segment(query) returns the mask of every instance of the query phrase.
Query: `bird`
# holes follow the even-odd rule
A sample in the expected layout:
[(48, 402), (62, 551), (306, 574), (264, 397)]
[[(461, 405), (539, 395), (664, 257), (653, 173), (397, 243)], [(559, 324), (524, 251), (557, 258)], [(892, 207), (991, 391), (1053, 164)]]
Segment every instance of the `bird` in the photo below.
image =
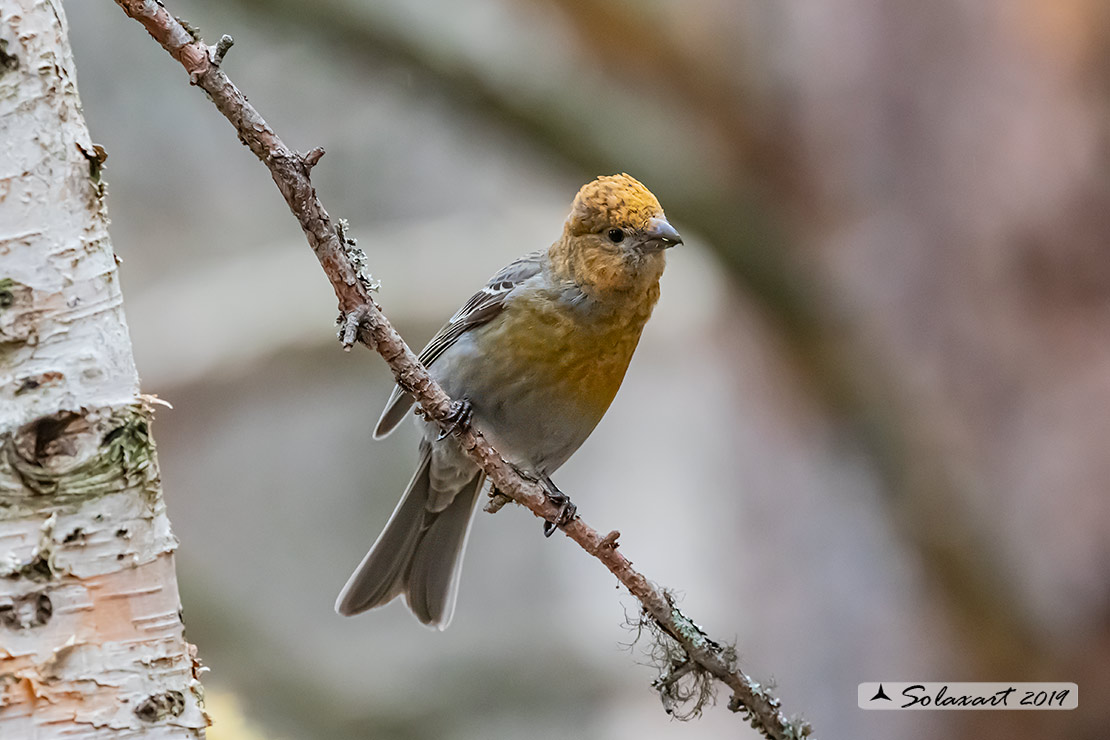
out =
[[(452, 316), (422, 351), (418, 358), (453, 400), (451, 422), (446, 430), (430, 420), (417, 418), (422, 431), (417, 468), (386, 526), (342, 589), (335, 606), (337, 613), (350, 617), (403, 596), (410, 610), (423, 624), (443, 631), (454, 614), (464, 550), (485, 474), (466, 454), (450, 432), (454, 426), (472, 424), (517, 471), (538, 483), (560, 510), (557, 520), (543, 524), (546, 536), (575, 517), (576, 507), (549, 478), (583, 443), (602, 418), (619, 389), (642, 332), (658, 300), (666, 250), (683, 240), (666, 218), (658, 199), (639, 181), (624, 173), (599, 177), (580, 187), (559, 237), (548, 249), (528, 253), (500, 270)], [(393, 389), (374, 431), (375, 439), (384, 438), (400, 424), (415, 400), (399, 386)]]

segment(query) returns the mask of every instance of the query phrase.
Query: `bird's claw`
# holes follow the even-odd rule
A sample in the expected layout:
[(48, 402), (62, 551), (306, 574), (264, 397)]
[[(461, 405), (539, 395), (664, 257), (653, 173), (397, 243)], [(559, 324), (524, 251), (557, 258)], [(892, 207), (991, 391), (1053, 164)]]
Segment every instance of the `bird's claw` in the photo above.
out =
[(571, 522), (576, 516), (577, 508), (567, 495), (559, 490), (552, 480), (546, 475), (540, 476), (540, 482), (549, 501), (560, 509), (554, 521), (545, 521), (543, 526), (544, 536), (549, 537), (559, 528)]
[(449, 414), (444, 420), (442, 430), (435, 441), (440, 441), (457, 431), (464, 431), (469, 428), (473, 414), (473, 407), (471, 403), (468, 399), (464, 398), (460, 400), (452, 401)]

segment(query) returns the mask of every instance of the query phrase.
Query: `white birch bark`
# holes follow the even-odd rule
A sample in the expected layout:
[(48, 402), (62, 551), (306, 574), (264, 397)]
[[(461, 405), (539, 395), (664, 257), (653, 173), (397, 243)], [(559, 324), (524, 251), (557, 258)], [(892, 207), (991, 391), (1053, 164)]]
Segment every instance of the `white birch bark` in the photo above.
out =
[(0, 738), (202, 738), (206, 724), (193, 649), (185, 640), (174, 568), (175, 541), (165, 513), (153, 442), (149, 432), (150, 406), (140, 397), (107, 223), (99, 154), (90, 139), (80, 107), (61, 0), (0, 0)]

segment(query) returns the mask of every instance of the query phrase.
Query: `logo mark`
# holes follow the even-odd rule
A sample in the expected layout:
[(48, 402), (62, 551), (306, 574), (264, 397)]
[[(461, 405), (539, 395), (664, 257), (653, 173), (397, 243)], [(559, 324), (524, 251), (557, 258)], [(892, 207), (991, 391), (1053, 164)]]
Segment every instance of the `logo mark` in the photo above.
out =
[(885, 692), (881, 682), (875, 695), (871, 697), (870, 701), (874, 701), (880, 699), (888, 701), (893, 701)]
[(1075, 710), (1078, 706), (1078, 687), (1076, 683), (1058, 682), (1022, 682), (1008, 683), (986, 682), (908, 682), (887, 681), (859, 683), (857, 689), (857, 706), (862, 709), (877, 710)]

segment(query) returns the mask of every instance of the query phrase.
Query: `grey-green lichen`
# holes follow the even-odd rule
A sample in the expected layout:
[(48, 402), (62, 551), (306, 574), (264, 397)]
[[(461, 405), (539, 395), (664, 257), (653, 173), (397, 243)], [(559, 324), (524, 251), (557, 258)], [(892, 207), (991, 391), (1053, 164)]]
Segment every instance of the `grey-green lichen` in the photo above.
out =
[(675, 627), (682, 638), (695, 645), (703, 646), (715, 652), (719, 653), (723, 651), (722, 646), (709, 638), (707, 634), (695, 623), (687, 617), (675, 606), (673, 596), (669, 593), (664, 593), (672, 609), (671, 614)]
[[(626, 625), (636, 633), (631, 647), (641, 640), (646, 632), (649, 639), (643, 650), (648, 663), (659, 672), (652, 685), (659, 694), (665, 712), (682, 721), (698, 718), (706, 707), (716, 702), (716, 685), (714, 676), (703, 667), (690, 658), (678, 640), (664, 629), (646, 610), (641, 610), (636, 616), (626, 618)], [(723, 648), (711, 640), (691, 621), (676, 608), (670, 593), (664, 593), (672, 607), (672, 617), (685, 640), (708, 646), (726, 657), (730, 666), (735, 662), (735, 650), (730, 646)]]
[(357, 278), (368, 292), (377, 291), (382, 283), (372, 277), (368, 270), (369, 261), (365, 252), (357, 246), (357, 241), (354, 237), (349, 235), (349, 223), (344, 219), (338, 219), (336, 230), (350, 263), (355, 269)]
[(151, 410), (145, 402), (140, 401), (125, 406), (76, 412), (65, 411), (38, 419), (15, 430), (0, 434), (0, 518), (19, 516), (47, 507), (62, 513), (73, 510), (89, 498), (139, 488), (154, 502), (157, 497), (159, 483), (154, 444), (149, 431)]
[(15, 281), (10, 278), (0, 278), (0, 309), (10, 308), (14, 303), (14, 295), (12, 291)]
[(175, 19), (195, 41), (199, 42), (203, 41), (202, 35), (199, 27), (180, 17), (175, 17)]
[[(753, 682), (753, 694), (757, 697), (764, 699), (775, 711), (776, 722), (780, 730), (779, 736), (789, 740), (804, 740), (812, 737), (813, 729), (809, 722), (798, 714), (788, 718), (779, 710), (781, 703), (777, 698), (769, 693), (769, 688), (765, 688), (760, 684)], [(737, 713), (755, 729), (766, 737), (771, 737), (768, 733), (764, 722), (734, 695), (729, 699), (728, 710)]]
[(665, 628), (646, 609), (641, 608), (634, 617), (626, 617), (626, 625), (636, 634), (629, 648), (635, 646), (647, 632), (648, 640), (644, 650), (648, 663), (659, 672), (652, 685), (659, 694), (666, 712), (677, 719), (685, 721), (698, 717), (705, 708), (716, 701), (717, 676), (690, 656), (682, 644), (690, 645), (691, 650), (709, 652), (722, 664), (728, 673), (740, 676), (752, 695), (748, 698), (761, 705), (761, 712), (770, 709), (773, 719), (769, 726), (766, 716), (758, 716), (735, 694), (728, 701), (728, 709), (738, 713), (765, 737), (802, 740), (811, 736), (813, 728), (801, 717), (786, 718), (780, 710), (780, 701), (771, 692), (773, 687), (756, 682), (739, 671), (735, 645), (714, 642), (701, 628), (677, 609), (675, 596), (665, 589), (663, 595), (671, 609), (670, 622)]

